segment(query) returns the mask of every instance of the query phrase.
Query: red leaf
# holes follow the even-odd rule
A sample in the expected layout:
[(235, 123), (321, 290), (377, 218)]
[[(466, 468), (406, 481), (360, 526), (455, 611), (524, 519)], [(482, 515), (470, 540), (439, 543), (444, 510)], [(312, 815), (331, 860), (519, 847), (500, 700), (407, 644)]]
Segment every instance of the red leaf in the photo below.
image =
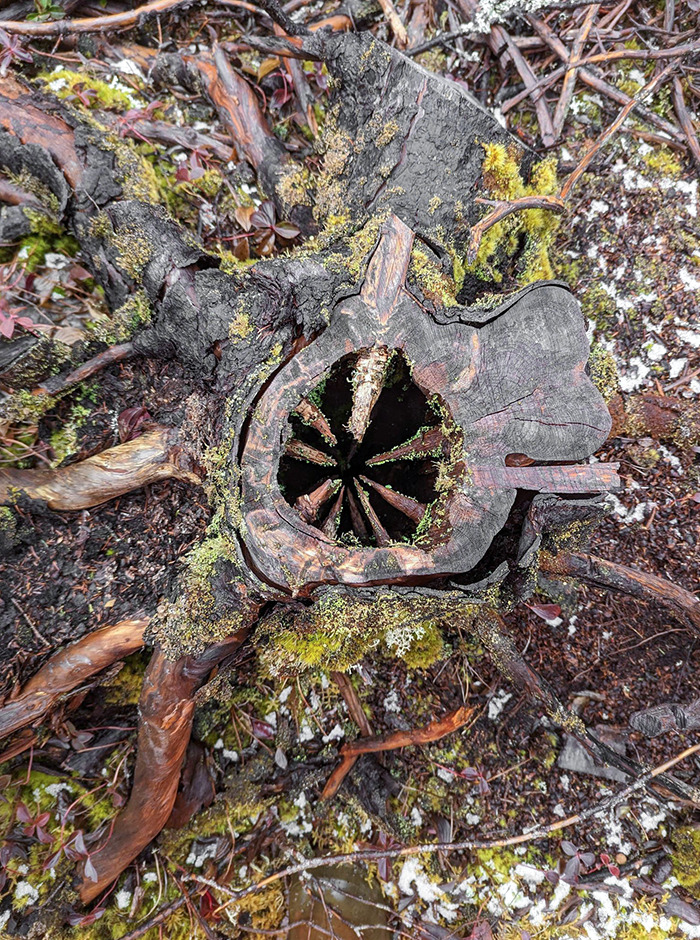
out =
[(0, 321), (0, 333), (8, 339), (10, 339), (14, 332), (15, 321), (10, 318), (5, 318)]
[(526, 606), (545, 621), (550, 621), (560, 616), (561, 612), (561, 606), (554, 604), (527, 604)]
[(145, 407), (141, 406), (135, 406), (124, 410), (119, 414), (118, 421), (118, 428), (120, 440), (123, 443), (134, 439), (141, 433), (141, 429), (143, 424), (151, 419), (151, 415)]
[(17, 807), (16, 814), (18, 820), (26, 824), (33, 822), (33, 818), (30, 812), (24, 803), (20, 802)]
[(300, 234), (300, 229), (291, 223), (287, 222), (278, 222), (273, 227), (273, 231), (279, 236), (285, 239), (292, 239)]

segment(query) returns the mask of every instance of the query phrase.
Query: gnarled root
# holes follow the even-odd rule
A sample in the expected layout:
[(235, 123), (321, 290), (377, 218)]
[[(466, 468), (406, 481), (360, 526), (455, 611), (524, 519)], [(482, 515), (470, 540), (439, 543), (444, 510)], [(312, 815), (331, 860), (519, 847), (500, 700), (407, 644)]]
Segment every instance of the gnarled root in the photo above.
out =
[(54, 654), (17, 694), (11, 696), (0, 709), (0, 739), (42, 718), (62, 696), (68, 693), (92, 676), (139, 649), (143, 644), (143, 634), (149, 622), (146, 618), (124, 621), (96, 630)]
[(172, 478), (200, 483), (201, 478), (188, 467), (184, 452), (177, 445), (177, 430), (161, 427), (73, 465), (53, 470), (0, 470), (0, 504), (11, 502), (21, 491), (31, 499), (45, 501), (50, 509), (75, 510), (93, 507), (144, 485)]
[[(637, 762), (618, 753), (594, 736), (579, 717), (568, 710), (558, 698), (550, 686), (525, 660), (519, 652), (503, 620), (495, 610), (487, 609), (475, 618), (474, 627), (481, 641), (487, 649), (494, 664), (501, 674), (543, 707), (549, 718), (580, 742), (598, 761), (613, 767), (632, 777), (642, 776), (648, 770)], [(689, 785), (666, 773), (655, 776), (653, 783), (661, 785), (676, 796), (700, 805), (700, 790)]]
[(561, 552), (555, 555), (542, 555), (540, 562), (541, 568), (549, 574), (576, 578), (599, 587), (620, 592), (644, 600), (660, 604), (671, 610), (673, 614), (695, 632), (700, 634), (700, 600), (689, 591), (667, 580), (593, 555), (576, 552)]
[(250, 626), (246, 625), (225, 640), (212, 646), (200, 657), (186, 656), (174, 661), (168, 661), (162, 651), (156, 649), (146, 672), (139, 706), (140, 720), (132, 792), (128, 804), (117, 818), (112, 832), (105, 843), (90, 856), (97, 872), (97, 881), (90, 881), (84, 877), (79, 889), (82, 900), (86, 903), (97, 897), (149, 843), (166, 824), (175, 802), (182, 763), (190, 737), (196, 691), (204, 683), (214, 667), (237, 649), (247, 636)]

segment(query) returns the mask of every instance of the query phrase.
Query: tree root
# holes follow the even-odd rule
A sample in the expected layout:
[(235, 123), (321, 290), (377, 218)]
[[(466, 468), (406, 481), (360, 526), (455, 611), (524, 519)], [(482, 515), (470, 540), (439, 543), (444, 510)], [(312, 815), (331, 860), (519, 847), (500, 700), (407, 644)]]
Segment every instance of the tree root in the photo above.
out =
[(667, 396), (648, 394), (638, 394), (627, 396), (617, 395), (609, 402), (608, 406), (613, 422), (610, 436), (639, 437), (648, 436), (657, 441), (671, 443), (683, 449), (689, 448), (700, 443), (700, 404), (696, 401)]
[(200, 484), (202, 479), (187, 466), (186, 454), (177, 445), (177, 430), (161, 427), (73, 465), (53, 470), (0, 470), (0, 504), (12, 503), (20, 492), (34, 500), (45, 501), (50, 509), (63, 510), (78, 510), (95, 506), (147, 484), (173, 478)]
[(84, 876), (79, 888), (81, 898), (85, 904), (96, 898), (152, 840), (166, 824), (175, 803), (181, 767), (190, 737), (196, 692), (216, 666), (239, 647), (246, 637), (250, 628), (248, 623), (225, 640), (212, 646), (199, 657), (185, 656), (176, 661), (168, 661), (161, 650), (156, 649), (146, 672), (139, 705), (140, 719), (132, 792), (128, 804), (117, 818), (111, 834), (102, 846), (90, 855), (97, 873), (97, 881), (91, 881)]
[(64, 695), (76, 688), (92, 676), (141, 648), (148, 619), (125, 620), (94, 631), (54, 654), (19, 692), (10, 695), (0, 710), (0, 739), (42, 718), (56, 703)]
[[(519, 652), (512, 637), (500, 615), (494, 609), (487, 609), (476, 617), (473, 626), (479, 638), (489, 652), (492, 661), (502, 675), (544, 708), (549, 718), (583, 745), (598, 761), (615, 768), (632, 777), (647, 774), (647, 769), (635, 761), (620, 754), (594, 736), (578, 716), (569, 711), (558, 698), (547, 682), (527, 663)], [(690, 786), (670, 775), (663, 773), (655, 776), (654, 781), (681, 799), (700, 805), (700, 789)]]
[(592, 555), (576, 552), (561, 552), (555, 555), (542, 554), (540, 564), (542, 570), (549, 574), (576, 578), (601, 588), (612, 590), (661, 605), (671, 610), (674, 615), (700, 636), (700, 600), (689, 591), (665, 579)]

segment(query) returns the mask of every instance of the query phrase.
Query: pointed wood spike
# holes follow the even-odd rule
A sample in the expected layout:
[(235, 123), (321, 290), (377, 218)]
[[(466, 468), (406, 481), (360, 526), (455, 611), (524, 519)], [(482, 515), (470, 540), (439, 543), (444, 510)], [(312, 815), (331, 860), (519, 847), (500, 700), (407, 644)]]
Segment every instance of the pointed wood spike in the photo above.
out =
[(305, 522), (312, 523), (317, 519), (323, 507), (338, 489), (341, 485), (341, 481), (337, 478), (325, 480), (310, 493), (299, 496), (294, 504), (294, 508)]
[(322, 533), (332, 539), (336, 539), (342, 513), (343, 503), (345, 492), (345, 487), (341, 485), (341, 488), (329, 514), (321, 527)]
[(368, 495), (365, 490), (361, 487), (356, 479), (354, 485), (362, 507), (369, 521), (379, 547), (384, 547), (390, 544), (390, 537), (370, 503)]
[(369, 539), (369, 531), (363, 517), (359, 507), (355, 499), (351, 490), (347, 488), (346, 495), (353, 531), (362, 542), (367, 542)]
[(421, 521), (426, 511), (427, 506), (412, 498), (404, 495), (394, 490), (375, 482), (364, 475), (359, 475), (362, 482), (371, 487), (389, 504), (417, 524)]
[(362, 442), (370, 422), (372, 412), (384, 386), (388, 366), (393, 356), (393, 352), (384, 346), (375, 346), (360, 352), (356, 363), (352, 381), (353, 387), (353, 400), (352, 411), (348, 424), (348, 429), (358, 443)]
[(285, 449), (286, 455), (299, 460), (303, 460), (321, 466), (336, 466), (337, 462), (333, 457), (309, 445), (292, 438), (287, 443)]
[(336, 436), (333, 432), (325, 416), (317, 405), (316, 405), (307, 398), (302, 398), (294, 413), (307, 425), (314, 428), (327, 442), (333, 446), (337, 445), (338, 441)]
[(426, 428), (406, 442), (371, 458), (366, 461), (367, 465), (378, 465), (382, 463), (403, 459), (411, 459), (423, 455), (445, 453), (449, 446), (449, 440), (441, 426)]

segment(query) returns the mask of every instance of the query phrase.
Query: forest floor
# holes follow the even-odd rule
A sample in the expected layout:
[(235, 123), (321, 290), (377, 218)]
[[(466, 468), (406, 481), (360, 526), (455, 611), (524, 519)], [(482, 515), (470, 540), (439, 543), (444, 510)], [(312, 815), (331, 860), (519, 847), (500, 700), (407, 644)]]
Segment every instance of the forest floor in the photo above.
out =
[[(465, 702), (476, 709), (470, 727), (430, 745), (386, 752), (380, 762), (364, 758), (338, 797), (324, 805), (318, 797), (344, 743), (359, 733), (331, 677), (317, 672), (293, 680), (271, 679), (252, 656), (219, 681), (216, 695), (202, 696), (178, 811), (185, 827), (167, 829), (89, 914), (73, 901), (66, 937), (119, 938), (365, 936), (512, 938), (700, 936), (700, 819), (697, 810), (648, 791), (635, 792), (600, 814), (539, 840), (503, 847), (506, 838), (596, 807), (625, 784), (586, 762), (579, 770), (563, 765), (564, 736), (507, 687), (472, 636), (445, 632), (441, 657), (426, 669), (375, 654), (353, 673), (353, 682), (376, 735), (417, 728)], [(649, 126), (633, 117), (601, 152), (574, 191), (551, 248), (553, 270), (581, 299), (593, 342), (613, 354), (624, 391), (650, 389), (696, 399), (700, 396), (700, 240), (697, 168), (680, 148), (648, 140)], [(104, 623), (151, 614), (172, 588), (179, 561), (204, 532), (210, 513), (202, 491), (183, 483), (162, 483), (82, 513), (20, 510), (4, 534), (8, 549), (0, 571), (0, 690), (26, 679), (50, 649)], [(62, 936), (55, 912), (64, 901), (61, 863), (90, 854), (79, 835), (111, 820), (128, 793), (140, 679), (147, 657), (140, 653), (62, 705), (45, 725), (16, 734), (0, 757), (0, 929), (12, 936)], [(697, 732), (679, 732), (649, 740), (628, 729), (631, 714), (652, 705), (698, 698), (699, 641), (660, 609), (591, 589), (543, 585), (538, 595), (507, 618), (532, 664), (587, 722), (646, 765), (657, 766), (697, 742)], [(624, 486), (592, 541), (595, 554), (652, 572), (697, 592), (700, 566), (700, 459), (697, 453), (648, 440), (614, 439), (596, 456), (619, 462)], [(86, 456), (127, 437), (145, 413), (165, 423), (189, 389), (179, 366), (137, 360), (108, 369), (97, 386), (89, 383), (34, 425), (4, 425), (0, 456), (6, 466), (23, 457), (35, 465)], [(208, 155), (145, 143), (177, 196), (176, 212), (197, 224), (205, 244), (234, 245), (239, 256), (280, 250), (227, 196), (227, 169)], [(105, 320), (71, 244), (25, 245), (3, 261), (6, 283), (22, 270), (24, 299), (34, 292), (31, 316), (77, 343)], [(291, 877), (237, 901), (234, 894), (275, 870), (308, 858), (373, 848), (395, 848), (437, 841), (492, 841), (493, 848), (404, 856), (350, 869), (322, 869), (323, 896), (347, 923), (370, 925), (355, 935), (337, 918), (332, 929)], [(111, 117), (163, 97), (128, 60), (113, 57), (98, 43), (89, 59), (70, 51), (47, 67), (52, 46), (34, 44), (45, 53), (46, 84), (59, 94), (72, 84), (71, 69), (106, 109), (105, 84), (126, 97)], [(474, 38), (424, 52), (422, 63), (479, 90), (491, 107), (520, 86)], [(564, 178), (611, 122), (619, 108), (578, 84), (561, 138), (550, 150)], [(294, 120), (294, 94), (281, 67), (249, 52), (235, 53), (264, 94), (275, 130), (293, 149), (314, 151)], [(226, 39), (266, 27), (251, 12), (220, 7), (167, 17), (178, 43), (204, 41), (207, 26)], [(169, 120), (224, 135), (215, 114), (203, 101), (170, 101)], [(606, 69), (607, 80), (634, 93), (649, 78), (655, 63), (623, 61)], [(621, 4), (618, 31), (661, 22), (663, 4)], [(507, 115), (509, 126), (544, 157), (529, 99)], [(584, 9), (545, 15), (563, 34), (581, 22)], [(441, 5), (428, 4), (418, 44), (436, 31)], [(323, 120), (324, 76), (309, 67), (306, 74)], [(674, 768), (681, 779), (700, 781), (700, 754)], [(157, 46), (157, 28), (151, 24), (134, 31), (129, 40)], [(532, 37), (528, 24), (514, 15), (506, 20), (512, 36)], [(254, 186), (234, 167), (230, 178), (258, 201)], [(376, 812), (376, 792), (383, 794), (390, 812)], [(662, 92), (659, 114), (671, 108)], [(390, 38), (382, 20), (376, 34)]]

